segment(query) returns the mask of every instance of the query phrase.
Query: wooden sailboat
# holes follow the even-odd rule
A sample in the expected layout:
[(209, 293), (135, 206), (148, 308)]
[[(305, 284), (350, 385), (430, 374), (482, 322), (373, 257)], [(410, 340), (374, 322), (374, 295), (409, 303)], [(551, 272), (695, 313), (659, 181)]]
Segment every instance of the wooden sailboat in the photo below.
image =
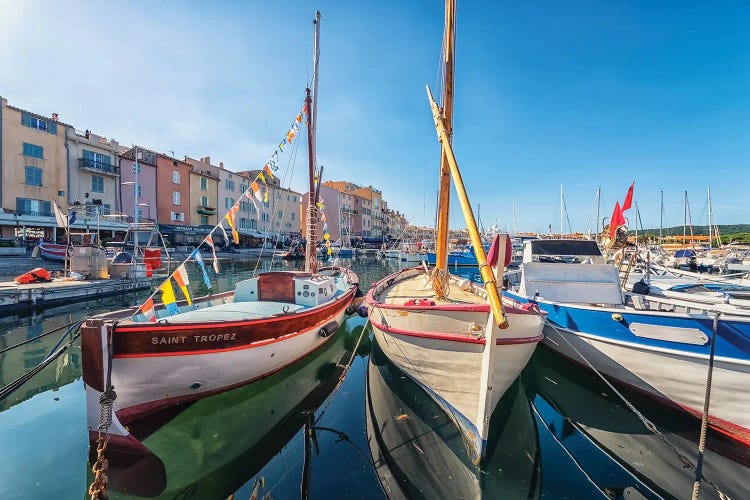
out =
[[(305, 272), (264, 272), (236, 284), (235, 290), (190, 301), (175, 302), (170, 282), (170, 301), (166, 292), (162, 296), (162, 302), (100, 315), (88, 319), (82, 328), (82, 368), (88, 404), (88, 425), (92, 438), (97, 436), (100, 425), (100, 397), (111, 400), (113, 389), (117, 391), (109, 433), (111, 438), (129, 440), (126, 424), (136, 418), (173, 404), (194, 400), (263, 378), (291, 364), (323, 346), (339, 328), (358, 289), (358, 277), (347, 269), (335, 267), (318, 270), (314, 251), (309, 252)], [(312, 185), (315, 161), (313, 98), (308, 87), (306, 95), (310, 181)], [(308, 230), (314, 225), (316, 218), (315, 203), (309, 203)], [(308, 233), (308, 248), (315, 248), (315, 232), (313, 227)], [(316, 48), (318, 33), (319, 12), (316, 19)]]
[[(444, 79), (442, 109), (438, 108), (428, 88), (428, 96), (442, 149), (441, 158), (436, 267), (433, 272), (421, 267), (402, 270), (374, 284), (367, 296), (371, 324), (379, 345), (388, 358), (428, 392), (455, 421), (467, 443), (473, 462), (480, 462), (485, 455), (490, 416), (501, 397), (525, 366), (542, 336), (543, 318), (533, 306), (523, 309), (503, 308), (496, 284), (510, 256), (508, 236), (495, 237), (488, 262), (450, 142), (452, 130), (455, 23), (455, 0), (446, 0)], [(448, 211), (451, 177), (454, 182), (485, 286), (479, 286), (447, 273)]]

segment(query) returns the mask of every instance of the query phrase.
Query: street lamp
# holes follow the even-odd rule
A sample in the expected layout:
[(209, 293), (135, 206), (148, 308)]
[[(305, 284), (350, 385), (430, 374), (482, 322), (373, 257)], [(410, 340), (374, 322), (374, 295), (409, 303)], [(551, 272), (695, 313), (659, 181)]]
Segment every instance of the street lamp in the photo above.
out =
[(148, 215), (147, 219), (150, 220), (150, 205), (147, 203), (138, 203), (137, 206), (142, 207), (147, 207), (149, 208)]

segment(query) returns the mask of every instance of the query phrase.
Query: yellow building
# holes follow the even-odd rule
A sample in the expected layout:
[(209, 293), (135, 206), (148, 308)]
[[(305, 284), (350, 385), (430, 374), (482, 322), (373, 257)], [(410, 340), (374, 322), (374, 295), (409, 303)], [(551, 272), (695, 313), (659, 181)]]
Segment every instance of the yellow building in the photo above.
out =
[(190, 224), (194, 226), (203, 225), (209, 225), (214, 226), (218, 224), (218, 217), (225, 215), (226, 211), (221, 208), (218, 203), (219, 167), (211, 165), (209, 156), (198, 160), (186, 157), (184, 161), (192, 166), (192, 171), (190, 175)]
[(56, 223), (52, 208), (53, 201), (63, 208), (67, 208), (68, 160), (65, 144), (66, 130), (71, 126), (58, 121), (57, 113), (47, 117), (8, 105), (7, 99), (0, 97), (0, 204), (2, 208), (0, 215), (0, 235), (5, 238), (35, 239), (41, 237), (54, 240)]

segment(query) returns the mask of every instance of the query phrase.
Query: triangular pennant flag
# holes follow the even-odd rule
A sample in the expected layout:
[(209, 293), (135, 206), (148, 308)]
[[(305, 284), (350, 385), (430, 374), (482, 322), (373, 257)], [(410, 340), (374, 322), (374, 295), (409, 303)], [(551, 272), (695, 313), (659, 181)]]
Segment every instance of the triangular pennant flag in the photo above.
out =
[(233, 206), (225, 216), (225, 218), (228, 222), (230, 226), (234, 240), (235, 244), (239, 244), (240, 242), (239, 235), (236, 228), (235, 221), (235, 217), (237, 212), (239, 208), (239, 204), (235, 203)]
[(199, 249), (195, 249), (192, 254), (192, 258), (197, 262), (201, 270), (203, 279), (205, 284), (208, 289), (211, 289), (211, 283), (207, 273), (203, 259)]
[(302, 120), (302, 115), (301, 113), (297, 115), (295, 119), (295, 123), (300, 123)]
[(174, 271), (174, 276), (175, 280), (182, 291), (188, 303), (188, 305), (192, 305), (192, 300), (190, 296), (188, 287), (189, 283), (189, 278), (184, 264), (182, 264)]
[(207, 235), (206, 241), (209, 245), (211, 247), (213, 258), (213, 268), (216, 274), (219, 274), (220, 271), (214, 245), (213, 239), (211, 235)]
[(170, 315), (173, 314), (177, 314), (179, 311), (176, 304), (176, 299), (170, 277), (158, 288), (162, 293), (161, 299)]
[(268, 164), (266, 164), (263, 169), (263, 171), (271, 178), (269, 179), (274, 179), (274, 176)]
[(295, 137), (296, 133), (292, 128), (291, 130), (289, 130), (286, 137), (286, 141), (289, 143), (291, 143), (293, 138)]
[(254, 195), (257, 200), (262, 202), (263, 201), (263, 197), (261, 193), (260, 188), (257, 182), (253, 181), (251, 185), (251, 189)]
[(632, 204), (633, 195), (634, 187), (634, 181), (629, 188), (624, 201), (621, 207), (622, 212), (623, 212), (631, 208)]
[(156, 322), (156, 317), (154, 308), (154, 304), (153, 297), (149, 297), (140, 308), (140, 312), (146, 317), (148, 321), (153, 323)]
[(263, 172), (259, 172), (258, 175), (258, 179), (260, 179), (263, 183), (267, 183), (265, 176), (264, 177)]

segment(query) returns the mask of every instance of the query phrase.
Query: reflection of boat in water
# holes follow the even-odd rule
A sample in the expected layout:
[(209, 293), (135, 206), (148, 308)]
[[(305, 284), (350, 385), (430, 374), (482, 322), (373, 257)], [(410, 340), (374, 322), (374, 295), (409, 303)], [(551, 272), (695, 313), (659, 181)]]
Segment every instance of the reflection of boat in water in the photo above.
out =
[(497, 498), (500, 493), (503, 498), (532, 498), (538, 496), (538, 450), (535, 426), (527, 397), (522, 385), (518, 382), (511, 386), (499, 404), (490, 425), (490, 437), (486, 461), (481, 467), (474, 465), (460, 430), (431, 396), (387, 359), (378, 346), (374, 344), (367, 375), (366, 415), (368, 440), (373, 460), (383, 489), (389, 498)]
[(354, 355), (353, 349), (363, 330), (362, 323), (355, 320), (347, 322), (332, 340), (309, 356), (277, 373), (252, 384), (189, 404), (181, 405), (135, 421), (129, 425), (130, 433), (141, 443), (128, 448), (113, 448), (112, 441), (108, 449), (110, 490), (139, 496), (172, 498), (181, 496), (195, 498), (226, 498), (260, 471), (269, 460), (278, 453), (305, 424), (309, 415), (323, 402), (337, 385), (345, 367)]
[[(694, 472), (682, 465), (677, 456), (655, 435), (646, 429), (643, 424), (597, 376), (544, 349), (538, 349), (524, 376), (532, 376), (537, 392), (534, 404), (552, 431), (556, 433), (569, 453), (585, 468), (593, 480), (597, 481), (597, 471), (605, 471), (604, 460), (597, 459), (596, 453), (584, 450), (592, 445), (600, 449), (599, 457), (613, 459), (635, 476), (639, 484), (622, 476), (619, 488), (634, 487), (642, 494), (649, 497), (655, 496), (689, 498), (693, 487)], [(709, 432), (703, 467), (704, 476), (716, 483), (721, 490), (732, 498), (749, 498), (750, 458), (741, 446), (721, 434)], [(699, 427), (693, 419), (680, 412), (656, 403), (646, 397), (627, 392), (626, 395), (645, 416), (655, 423), (679, 451), (694, 461), (696, 455)], [(616, 491), (615, 474), (609, 472), (599, 475), (607, 484), (609, 490)], [(718, 498), (708, 485), (701, 484), (701, 498)]]

